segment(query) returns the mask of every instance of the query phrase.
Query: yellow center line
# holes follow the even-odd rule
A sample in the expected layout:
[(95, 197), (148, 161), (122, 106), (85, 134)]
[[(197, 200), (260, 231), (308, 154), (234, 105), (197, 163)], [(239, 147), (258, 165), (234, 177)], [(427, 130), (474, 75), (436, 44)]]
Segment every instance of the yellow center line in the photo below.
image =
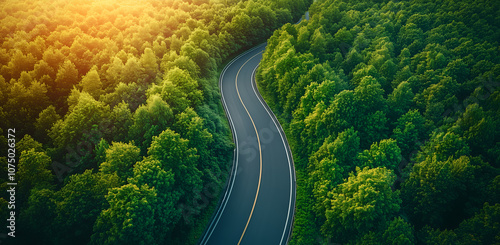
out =
[(253, 213), (259, 193), (261, 183), (262, 171), (262, 156), (260, 140), (257, 128), (248, 110), (243, 102), (238, 89), (238, 77), (241, 70), (248, 62), (256, 56), (263, 52), (261, 50), (260, 52), (254, 55), (245, 61), (245, 62), (239, 69), (236, 75), (235, 83), (237, 94), (239, 98), (253, 125), (257, 138), (259, 150), (259, 158), (260, 162), (259, 169), (259, 178), (256, 195), (254, 201), (250, 214), (245, 227), (241, 236), (239, 240), (238, 245), (241, 243), (243, 236), (244, 236), (250, 221), (252, 217)]

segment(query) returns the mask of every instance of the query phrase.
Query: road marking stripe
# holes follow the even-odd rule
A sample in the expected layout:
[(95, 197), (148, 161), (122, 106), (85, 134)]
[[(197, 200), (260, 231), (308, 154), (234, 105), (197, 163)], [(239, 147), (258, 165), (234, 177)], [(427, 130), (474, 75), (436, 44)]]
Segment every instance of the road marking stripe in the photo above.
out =
[[(243, 65), (241, 65), (237, 73), (235, 81), (235, 85), (239, 99), (250, 118), (256, 132), (259, 147), (260, 159), (260, 166), (259, 181), (256, 194), (252, 208), (252, 209), (243, 232), (238, 243), (240, 244), (245, 234), (253, 213), (260, 190), (260, 187), (262, 175), (262, 154), (260, 140), (257, 128), (248, 110), (242, 100), (237, 85), (237, 80), (240, 72), (247, 63), (256, 56), (264, 51), (261, 51), (246, 60)], [(252, 83), (252, 87), (254, 92), (257, 96), (256, 96), (265, 109), (279, 132), (286, 154), (289, 166), (290, 182), (290, 192), (287, 216), (281, 239), (279, 244), (283, 244), (284, 238), (290, 217), (293, 193), (293, 178), (290, 152), (286, 145), (283, 135), (275, 120), (271, 115), (272, 114), (264, 105), (260, 97), (258, 96), (253, 82)], [(206, 244), (214, 231), (225, 209), (227, 203), (231, 195), (236, 176), (234, 175), (231, 182), (232, 182), (229, 189), (224, 195), (222, 208), (219, 209), (216, 213), (215, 218), (209, 226), (208, 231), (201, 240), (201, 244)], [(246, 54), (266, 44), (261, 44), (241, 54), (231, 61), (223, 70), (220, 78), (219, 85), (221, 89), (221, 96), (223, 104), (227, 106), (223, 96), (222, 81), (226, 70), (236, 61), (241, 58)], [(236, 173), (238, 166), (238, 143), (236, 131), (234, 130), (233, 135), (234, 133), (236, 144), (236, 160), (235, 158), (236, 167), (233, 173)], [(232, 129), (234, 127), (234, 123), (228, 110), (227, 112)], [(253, 69), (251, 80), (254, 81), (254, 73), (258, 66), (258, 65)]]
[(261, 145), (259, 136), (258, 131), (255, 124), (253, 119), (250, 114), (241, 97), (239, 92), (238, 85), (238, 77), (241, 70), (249, 61), (258, 55), (262, 53), (262, 51), (259, 52), (248, 59), (241, 65), (236, 75), (235, 84), (236, 89), (238, 97), (249, 117), (256, 133), (259, 149), (259, 179), (256, 194), (252, 208), (248, 219), (242, 234), (239, 240), (238, 245), (241, 243), (243, 236), (244, 236), (249, 224), (250, 220), (251, 220), (259, 193), (261, 183), (262, 173), (262, 156)]
[(238, 169), (239, 162), (238, 155), (238, 142), (237, 133), (234, 127), (234, 123), (230, 114), (227, 108), (227, 105), (224, 98), (224, 94), (222, 86), (222, 81), (226, 71), (232, 64), (241, 58), (245, 55), (259, 48), (266, 43), (263, 43), (244, 52), (239, 55), (226, 65), (223, 70), (219, 78), (219, 86), (221, 94), (221, 99), (227, 115), (229, 119), (229, 123), (234, 136), (234, 140), (236, 145), (235, 150), (235, 158), (233, 164), (233, 171), (229, 175), (231, 183), (229, 187), (226, 191), (222, 200), (221, 206), (217, 211), (205, 234), (202, 238), (200, 244), (207, 244), (210, 238), (218, 224), (224, 212), (229, 199), (232, 193), (233, 188), (236, 177), (236, 173)]
[(285, 140), (282, 133), (281, 134), (282, 129), (276, 121), (275, 118), (276, 118), (273, 112), (272, 111), (270, 112), (261, 99), (261, 97), (257, 94), (256, 89), (254, 85), (256, 84), (255, 78), (255, 74), (256, 70), (259, 66), (258, 64), (254, 69), (252, 73), (252, 79), (251, 77), (253, 91), (260, 102), (270, 117), (279, 133), (284, 147), (287, 158), (289, 169), (290, 185), (289, 204), (287, 213), (287, 217), (283, 231), (281, 239), (279, 244), (281, 245), (283, 242), (284, 236), (286, 232), (286, 229), (288, 225), (290, 214), (292, 202), (293, 190), (293, 183), (292, 168), (291, 164), (289, 151), (285, 142)]

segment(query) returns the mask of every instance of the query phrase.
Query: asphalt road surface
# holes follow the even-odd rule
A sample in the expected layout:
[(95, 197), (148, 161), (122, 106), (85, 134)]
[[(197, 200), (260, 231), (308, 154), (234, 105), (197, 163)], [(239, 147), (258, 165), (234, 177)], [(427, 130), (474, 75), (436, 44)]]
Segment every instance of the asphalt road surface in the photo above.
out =
[(231, 125), (236, 146), (232, 172), (227, 189), (219, 207), (206, 231), (200, 240), (200, 244), (211, 244), (216, 245), (235, 244), (274, 245), (287, 243), (291, 229), (295, 204), (295, 174), (292, 157), (284, 134), (279, 123), (258, 93), (254, 79), (255, 71), (261, 59), (266, 44), (262, 44), (238, 56), (227, 65), (221, 74), (219, 84), (226, 113)]

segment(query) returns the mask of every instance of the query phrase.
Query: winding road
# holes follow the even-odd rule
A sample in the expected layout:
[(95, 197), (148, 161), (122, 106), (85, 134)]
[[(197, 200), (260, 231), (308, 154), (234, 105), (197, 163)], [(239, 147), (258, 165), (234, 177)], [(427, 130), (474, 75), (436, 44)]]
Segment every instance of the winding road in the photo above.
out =
[(216, 245), (235, 244), (243, 244), (274, 245), (287, 243), (291, 232), (295, 203), (295, 172), (292, 158), (287, 141), (279, 123), (258, 92), (255, 83), (255, 72), (261, 59), (265, 44), (261, 44), (233, 59), (223, 70), (219, 80), (223, 104), (231, 126), (236, 147), (232, 171), (229, 180), (228, 185), (219, 207), (204, 234), (200, 239), (199, 244), (212, 244)]

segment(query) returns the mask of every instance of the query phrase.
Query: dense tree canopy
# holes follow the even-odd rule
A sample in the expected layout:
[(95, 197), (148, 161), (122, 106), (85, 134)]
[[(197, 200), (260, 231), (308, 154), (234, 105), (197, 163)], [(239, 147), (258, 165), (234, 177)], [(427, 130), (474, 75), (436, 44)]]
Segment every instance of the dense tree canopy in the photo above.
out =
[(310, 20), (294, 25), (285, 25), (271, 36), (257, 73), (258, 88), (283, 125), (293, 153), (297, 174), (297, 207), (291, 244), (416, 244), (491, 244), (498, 241), (491, 234), (500, 232), (494, 213), (499, 202), (499, 121), (500, 39), (500, 2), (479, 0), (432, 2), (434, 1), (370, 1), (318, 0), (310, 6)]
[[(0, 6), (0, 150), (7, 153), (6, 136), (8, 128), (16, 128), (19, 209), (15, 210), (19, 218), (17, 240), (20, 244), (194, 244), (209, 220), (229, 171), (234, 146), (220, 100), (217, 76), (225, 62), (235, 54), (266, 40), (276, 28), (298, 19), (313, 1), (309, 0), (263, 0), (225, 1), (214, 0), (130, 1), (22, 1), (6, 0)], [(8, 192), (0, 194), (0, 214), (6, 219)], [(1, 184), (6, 187), (7, 159), (2, 157)], [(214, 195), (202, 196), (207, 187)]]

